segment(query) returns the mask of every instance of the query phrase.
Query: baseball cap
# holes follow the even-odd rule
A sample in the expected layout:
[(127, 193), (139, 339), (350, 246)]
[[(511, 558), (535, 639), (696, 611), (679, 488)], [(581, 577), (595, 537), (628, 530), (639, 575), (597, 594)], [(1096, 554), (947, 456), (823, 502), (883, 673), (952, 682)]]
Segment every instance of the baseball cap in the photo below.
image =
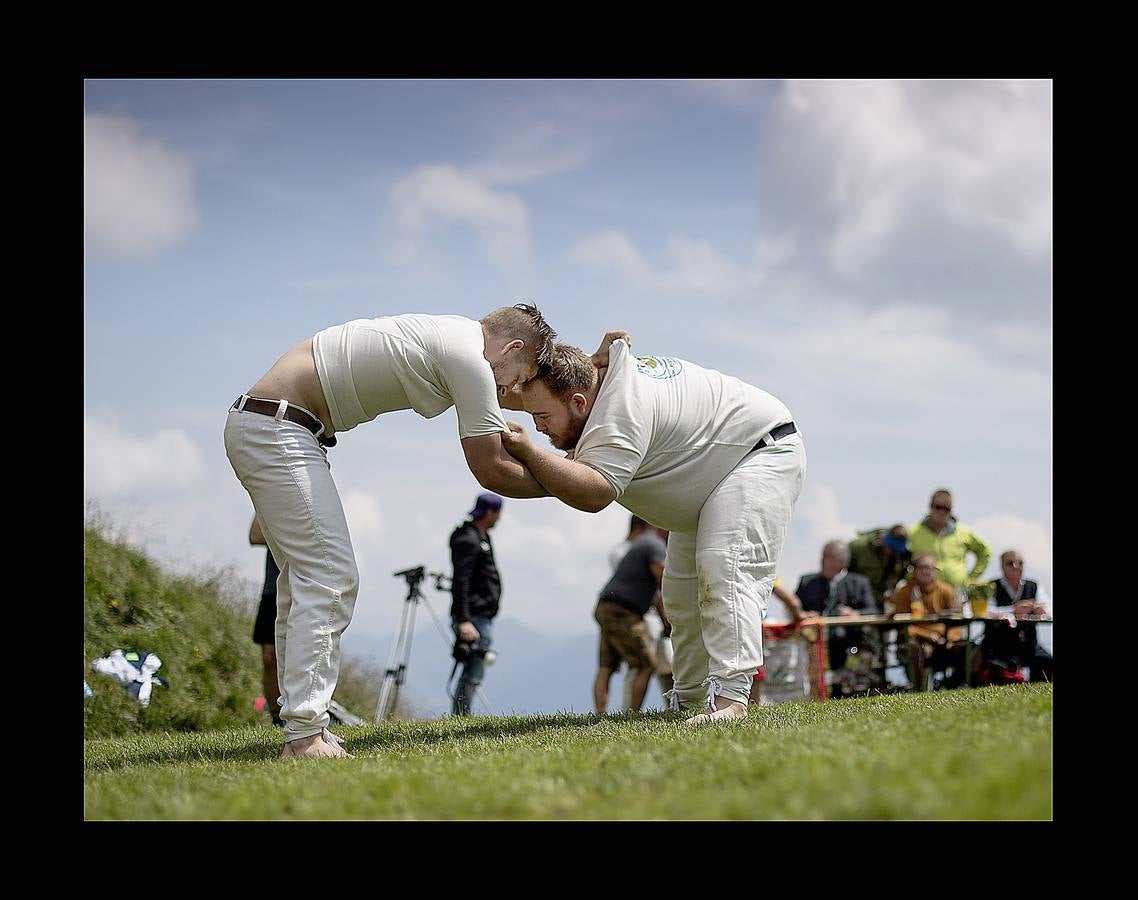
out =
[(474, 507), (467, 515), (473, 518), (480, 518), (487, 510), (500, 510), (503, 504), (503, 500), (499, 495), (489, 492), (479, 494)]
[(883, 543), (896, 553), (907, 553), (909, 549), (907, 541), (894, 536), (887, 532), (882, 537)]

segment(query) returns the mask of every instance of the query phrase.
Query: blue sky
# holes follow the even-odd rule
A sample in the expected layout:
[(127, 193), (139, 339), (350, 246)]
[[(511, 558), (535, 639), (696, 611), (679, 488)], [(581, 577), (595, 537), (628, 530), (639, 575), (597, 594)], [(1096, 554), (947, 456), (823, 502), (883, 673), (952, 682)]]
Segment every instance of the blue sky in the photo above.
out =
[[(780, 568), (786, 582), (816, 570), (822, 544), (866, 527), (919, 520), (935, 486), (953, 489), (958, 516), (1000, 551), (1015, 546), (1052, 596), (1051, 82), (547, 80), (88, 81), (85, 85), (85, 498), (163, 563), (183, 571), (224, 567), (258, 587), (263, 556), (245, 543), (252, 508), (223, 455), (221, 433), (227, 407), (289, 347), (324, 327), (354, 318), (408, 312), (453, 313), (474, 317), (524, 298), (536, 302), (562, 337), (591, 351), (607, 328), (627, 328), (638, 352), (678, 356), (749, 380), (788, 403), (805, 437), (810, 467)], [(480, 490), (461, 457), (453, 411), (428, 421), (408, 411), (383, 417), (345, 434), (331, 456), (361, 564), (361, 596), (344, 647), (363, 654), (369, 637), (397, 628), (403, 585), (389, 574), (414, 563), (447, 569), (447, 536)], [(616, 505), (593, 516), (545, 500), (508, 502), (494, 538), (504, 581), (504, 615), (554, 640), (591, 632), (594, 597), (606, 578), (606, 552), (622, 535), (628, 514)]]

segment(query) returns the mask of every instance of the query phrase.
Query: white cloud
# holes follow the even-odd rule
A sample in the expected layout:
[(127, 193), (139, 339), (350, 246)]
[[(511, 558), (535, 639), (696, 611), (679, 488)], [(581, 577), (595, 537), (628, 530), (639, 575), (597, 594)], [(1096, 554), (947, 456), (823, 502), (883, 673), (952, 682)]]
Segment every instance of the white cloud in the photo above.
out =
[(581, 169), (604, 147), (620, 136), (648, 109), (642, 100), (626, 95), (613, 84), (578, 85), (567, 91), (542, 91), (539, 97), (488, 102), (477, 110), (478, 121), (491, 147), (483, 160), (471, 166), (473, 173), (493, 184), (514, 184), (531, 183)]
[(771, 82), (767, 81), (743, 79), (691, 79), (675, 82), (674, 86), (680, 95), (702, 99), (729, 110), (747, 114), (758, 114), (764, 95), (770, 90)]
[(813, 278), (835, 277), (862, 290), (865, 300), (921, 291), (950, 297), (953, 304), (987, 306), (997, 284), (1007, 307), (1045, 302), (1048, 289), (1052, 222), (1052, 158), (1051, 83), (1044, 81), (1017, 83), (989, 81), (862, 81), (789, 82), (773, 101), (760, 133), (758, 165), (760, 219), (764, 234), (798, 234), (804, 267), (814, 261), (824, 269)]
[(706, 241), (694, 239), (684, 235), (671, 235), (660, 255), (662, 260), (656, 267), (647, 262), (635, 244), (624, 232), (613, 229), (591, 234), (576, 241), (568, 251), (569, 258), (587, 268), (599, 272), (615, 272), (646, 288), (669, 293), (701, 293), (720, 297), (736, 295), (749, 277), (745, 270)]
[(505, 561), (524, 572), (526, 588), (511, 605), (511, 614), (534, 627), (554, 625), (575, 633), (588, 628), (595, 599), (610, 576), (607, 559), (610, 549), (623, 540), (628, 530), (629, 512), (615, 503), (596, 514), (584, 513), (552, 500), (536, 502), (511, 502), (509, 527), (495, 536), (496, 554), (505, 577), (520, 578), (506, 575)]
[(752, 370), (732, 373), (758, 384), (770, 383), (773, 372), (782, 384), (793, 383), (798, 394), (809, 399), (815, 419), (832, 435), (882, 440), (915, 439), (931, 429), (943, 434), (946, 440), (962, 441), (965, 435), (985, 435), (991, 442), (1003, 442), (1004, 452), (1039, 446), (1041, 423), (1050, 421), (1050, 379), (1040, 374), (1047, 371), (1045, 356), (991, 354), (973, 335), (957, 332), (945, 310), (896, 307), (869, 309), (834, 302), (825, 318), (814, 320), (793, 319), (785, 323), (755, 317), (717, 325), (714, 333), (723, 345), (754, 350), (754, 327), (764, 326), (763, 351)]
[(634, 278), (642, 278), (647, 274), (648, 267), (633, 243), (624, 233), (616, 230), (609, 230), (590, 235), (577, 241), (570, 247), (568, 254), (570, 258), (588, 268), (601, 272), (612, 271)]
[(992, 559), (986, 571), (988, 579), (1000, 576), (999, 554), (1013, 548), (1023, 554), (1025, 561), (1025, 576), (1049, 586), (1052, 579), (1053, 554), (1051, 531), (1040, 524), (1010, 513), (999, 513), (979, 518), (968, 525), (992, 548)]
[(372, 495), (364, 491), (354, 490), (344, 493), (343, 503), (353, 544), (357, 546), (377, 546), (381, 544), (385, 531), (385, 524), (379, 501)]
[(188, 233), (197, 220), (192, 190), (193, 172), (189, 161), (175, 150), (154, 139), (145, 137), (133, 121), (123, 116), (88, 113), (84, 116), (85, 160), (84, 200), (85, 233), (91, 247), (120, 254), (145, 254), (170, 245)]
[(828, 257), (838, 271), (855, 272), (881, 254), (912, 218), (938, 213), (965, 229), (984, 231), (1003, 240), (1025, 255), (1038, 256), (1049, 249), (1051, 224), (1051, 91), (1048, 82), (1009, 85), (991, 82), (812, 81), (788, 84), (778, 119), (784, 128), (765, 131), (786, 146), (825, 146), (829, 152), (809, 157), (820, 187), (818, 198), (832, 215)]
[(660, 287), (675, 290), (689, 290), (721, 297), (735, 294), (742, 287), (742, 271), (734, 262), (719, 252), (708, 242), (681, 236), (674, 236), (669, 239), (665, 252), (668, 267), (656, 277)]
[(184, 432), (174, 429), (160, 430), (145, 436), (134, 436), (120, 429), (116, 423), (105, 423), (85, 416), (84, 425), (84, 472), (86, 493), (92, 496), (105, 496), (141, 491), (183, 489), (196, 483), (204, 473), (204, 462), (199, 448)]
[(510, 129), (509, 142), (489, 160), (474, 167), (476, 174), (490, 183), (499, 184), (518, 184), (534, 182), (578, 169), (588, 162), (595, 152), (596, 140), (585, 134), (574, 133), (566, 129), (563, 123), (551, 120), (528, 121)]
[(852, 539), (856, 533), (856, 528), (853, 523), (844, 520), (839, 508), (838, 494), (831, 486), (821, 483), (807, 483), (795, 507), (794, 519), (798, 527), (796, 529), (806, 541), (816, 546), (816, 555), (820, 558), (822, 546), (828, 541), (838, 539)]
[(448, 165), (429, 165), (418, 167), (395, 184), (389, 195), (390, 221), (395, 232), (392, 256), (395, 261), (406, 263), (415, 261), (429, 251), (429, 235), (433, 225), (457, 223), (470, 228), (477, 237), (487, 258), (501, 269), (511, 273), (526, 263), (530, 243), (528, 213), (525, 203), (516, 195), (491, 188), (481, 177)]

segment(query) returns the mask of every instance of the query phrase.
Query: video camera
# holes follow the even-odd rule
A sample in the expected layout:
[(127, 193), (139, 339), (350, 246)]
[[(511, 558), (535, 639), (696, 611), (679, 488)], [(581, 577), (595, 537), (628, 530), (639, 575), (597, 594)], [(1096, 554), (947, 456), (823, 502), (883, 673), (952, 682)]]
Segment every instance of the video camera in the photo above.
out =
[(496, 657), (496, 653), (485, 644), (482, 639), (473, 642), (469, 641), (456, 640), (452, 651), (452, 655), (456, 662), (464, 665), (468, 663), (473, 656), (481, 656), (486, 666), (492, 665)]

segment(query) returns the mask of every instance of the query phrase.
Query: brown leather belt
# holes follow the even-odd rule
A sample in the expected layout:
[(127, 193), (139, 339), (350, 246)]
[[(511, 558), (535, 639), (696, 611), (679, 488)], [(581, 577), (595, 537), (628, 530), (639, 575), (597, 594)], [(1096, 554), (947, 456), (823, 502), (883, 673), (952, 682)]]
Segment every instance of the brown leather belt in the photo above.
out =
[[(311, 431), (320, 443), (325, 446), (334, 446), (336, 442), (336, 437), (323, 437), (324, 426), (321, 421), (301, 408), (288, 404), (282, 417)], [(269, 400), (247, 397), (242, 408), (241, 403), (243, 395), (238, 397), (231, 408), (276, 417), (280, 404), (280, 400)]]

